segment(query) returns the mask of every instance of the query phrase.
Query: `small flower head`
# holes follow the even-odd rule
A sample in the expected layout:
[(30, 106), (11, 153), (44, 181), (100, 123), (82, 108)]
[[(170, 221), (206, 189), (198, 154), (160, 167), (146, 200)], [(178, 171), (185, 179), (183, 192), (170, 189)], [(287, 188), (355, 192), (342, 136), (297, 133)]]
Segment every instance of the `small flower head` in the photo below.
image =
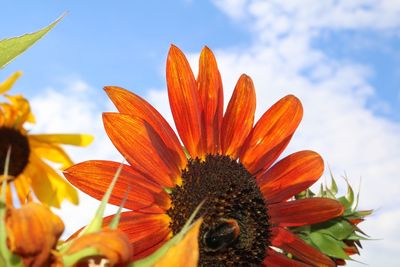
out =
[(8, 207), (5, 220), (7, 230), (8, 244), (10, 250), (22, 258), (25, 266), (39, 267), (49, 265), (51, 258), (51, 250), (54, 249), (60, 236), (64, 230), (64, 225), (62, 221), (58, 216), (51, 212), (49, 208), (34, 202), (31, 202), (19, 208)]

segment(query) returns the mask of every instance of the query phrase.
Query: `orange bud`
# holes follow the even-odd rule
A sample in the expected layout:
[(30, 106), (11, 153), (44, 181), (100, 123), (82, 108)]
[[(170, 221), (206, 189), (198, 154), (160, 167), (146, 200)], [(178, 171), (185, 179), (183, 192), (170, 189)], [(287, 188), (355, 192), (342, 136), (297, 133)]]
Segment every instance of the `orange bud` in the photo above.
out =
[(170, 248), (154, 265), (154, 267), (171, 266), (177, 266), (194, 267), (198, 266), (199, 251), (198, 242), (198, 237), (202, 220), (200, 219), (195, 223), (191, 229), (180, 242), (176, 245)]
[(110, 266), (124, 266), (131, 261), (133, 255), (132, 252), (132, 248), (128, 238), (124, 233), (119, 230), (114, 230), (106, 228), (98, 232), (94, 233), (86, 234), (74, 240), (71, 246), (68, 250), (66, 254), (70, 255), (74, 253), (82, 250), (88, 248), (94, 248), (99, 251), (99, 255), (95, 257), (91, 257), (83, 259), (76, 266), (88, 266), (87, 264), (91, 261), (99, 262), (104, 258)]
[(61, 219), (48, 208), (37, 203), (31, 202), (19, 208), (8, 207), (6, 214), (6, 225), (9, 249), (14, 253), (20, 256), (23, 260), (25, 266), (36, 267), (49, 265), (51, 256), (51, 250), (55, 247), (60, 236), (64, 230), (64, 225)]

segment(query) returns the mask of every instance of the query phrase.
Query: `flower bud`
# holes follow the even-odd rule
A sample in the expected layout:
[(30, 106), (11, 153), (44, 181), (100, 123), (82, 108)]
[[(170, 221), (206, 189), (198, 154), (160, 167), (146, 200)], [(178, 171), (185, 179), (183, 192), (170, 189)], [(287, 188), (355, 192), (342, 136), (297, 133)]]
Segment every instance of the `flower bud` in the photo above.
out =
[(34, 267), (45, 266), (49, 266), (51, 258), (51, 250), (54, 249), (60, 236), (64, 230), (64, 225), (61, 219), (48, 208), (37, 203), (31, 202), (19, 208), (8, 207), (6, 215), (6, 225), (9, 249), (14, 253), (20, 256), (23, 260), (25, 266)]
[(87, 266), (91, 262), (107, 262), (107, 266), (124, 266), (131, 261), (132, 257), (132, 248), (128, 238), (124, 233), (119, 230), (114, 230), (106, 228), (98, 232), (83, 235), (74, 240), (71, 246), (68, 250), (66, 254), (71, 255), (74, 253), (81, 251), (87, 248), (94, 248), (98, 251), (98, 255), (89, 257), (83, 259), (78, 262), (77, 266)]

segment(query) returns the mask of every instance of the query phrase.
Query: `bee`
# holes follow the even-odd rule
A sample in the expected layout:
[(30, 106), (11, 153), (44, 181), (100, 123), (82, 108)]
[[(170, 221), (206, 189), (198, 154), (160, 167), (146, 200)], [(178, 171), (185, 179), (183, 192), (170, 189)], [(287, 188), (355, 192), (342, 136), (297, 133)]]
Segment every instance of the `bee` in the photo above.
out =
[(217, 251), (221, 250), (234, 243), (238, 238), (240, 234), (240, 227), (236, 219), (222, 219), (221, 222), (211, 229), (208, 230), (203, 236), (203, 243), (206, 249), (210, 251)]

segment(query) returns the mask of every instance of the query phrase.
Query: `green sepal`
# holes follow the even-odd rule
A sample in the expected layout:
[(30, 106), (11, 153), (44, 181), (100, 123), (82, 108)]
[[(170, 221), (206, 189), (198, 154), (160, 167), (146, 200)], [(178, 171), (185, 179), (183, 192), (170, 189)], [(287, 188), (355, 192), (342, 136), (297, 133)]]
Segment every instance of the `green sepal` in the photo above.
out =
[(321, 223), (311, 226), (312, 230), (310, 231), (314, 232), (326, 234), (331, 236), (337, 240), (344, 240), (348, 237), (354, 232), (355, 228), (355, 226), (346, 220), (342, 219), (338, 218), (340, 219), (336, 219)]
[(128, 195), (130, 191), (130, 187), (129, 186), (122, 201), (121, 202), (121, 203), (118, 210), (111, 221), (108, 226), (111, 229), (117, 229), (120, 219), (122, 210), (125, 205), (126, 201), (128, 197)]
[(338, 187), (333, 175), (333, 174), (330, 168), (329, 167), (329, 171), (331, 180), (331, 184), (330, 191), (334, 194), (332, 195), (336, 195), (338, 192)]
[[(329, 188), (321, 183), (317, 196), (334, 199), (340, 202), (344, 208), (344, 213), (339, 217), (330, 219), (330, 220), (306, 227), (290, 227), (290, 230), (301, 238), (307, 243), (318, 249), (323, 253), (333, 258), (337, 258), (347, 260), (351, 259), (343, 249), (347, 246), (345, 242), (349, 243), (353, 242), (351, 246), (361, 248), (360, 240), (372, 240), (357, 226), (358, 222), (363, 221), (365, 217), (371, 214), (373, 210), (357, 211), (360, 191), (358, 191), (355, 198), (354, 192), (346, 177), (347, 191), (344, 196), (337, 196), (338, 192), (339, 191), (335, 180), (331, 172), (330, 171), (331, 185)], [(306, 198), (307, 195), (311, 196), (313, 195), (307, 192), (312, 190), (308, 189), (297, 195), (296, 194), (296, 199), (301, 198)]]
[(7, 233), (5, 220), (6, 214), (6, 196), (7, 184), (8, 170), (10, 159), (11, 151), (11, 147), (9, 147), (7, 153), (5, 161), (4, 172), (4, 179), (1, 186), (0, 207), (0, 266), (19, 267), (23, 267), (23, 263), (21, 259), (10, 251), (7, 245)]
[(182, 146), (182, 148), (184, 152), (187, 159), (190, 159), (191, 157), (186, 147), (184, 146)]

